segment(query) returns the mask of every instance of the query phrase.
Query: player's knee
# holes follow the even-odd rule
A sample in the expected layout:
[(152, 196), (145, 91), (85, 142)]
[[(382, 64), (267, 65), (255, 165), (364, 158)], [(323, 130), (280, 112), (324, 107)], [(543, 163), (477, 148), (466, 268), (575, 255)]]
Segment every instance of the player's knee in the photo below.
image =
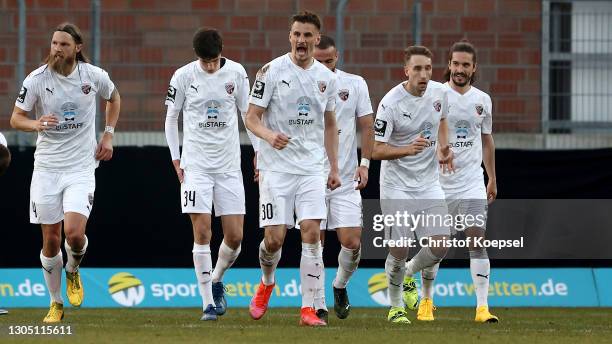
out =
[(85, 235), (76, 230), (70, 231), (66, 230), (66, 240), (69, 246), (76, 250), (80, 249), (84, 244), (85, 242)]
[(399, 259), (407, 259), (409, 252), (408, 248), (406, 247), (390, 247), (389, 250), (390, 253), (394, 258)]
[(355, 250), (359, 249), (361, 244), (360, 239), (361, 238), (349, 238), (340, 243), (345, 247), (348, 249)]
[(274, 237), (270, 237), (265, 239), (265, 243), (266, 249), (269, 252), (276, 252), (281, 249), (283, 244), (283, 239)]
[(225, 237), (224, 236), (224, 241), (227, 246), (234, 250), (235, 250), (241, 246), (242, 236), (243, 235), (235, 235), (237, 236)]
[(429, 249), (431, 253), (435, 258), (436, 261), (439, 262), (445, 257), (448, 252), (448, 247), (430, 247)]

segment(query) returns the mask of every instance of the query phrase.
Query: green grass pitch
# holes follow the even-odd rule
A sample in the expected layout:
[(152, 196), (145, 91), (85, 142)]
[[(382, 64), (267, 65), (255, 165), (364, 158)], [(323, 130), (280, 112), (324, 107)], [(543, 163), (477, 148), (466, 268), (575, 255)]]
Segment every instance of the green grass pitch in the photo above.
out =
[[(70, 325), (74, 334), (70, 336), (9, 336), (10, 325), (41, 325), (47, 309), (11, 309), (10, 314), (0, 317), (0, 343), (74, 342), (79, 343), (100, 343), (123, 342), (147, 344), (158, 343), (368, 343), (376, 344), (391, 343), (495, 343), (612, 343), (612, 308), (492, 308), (493, 313), (500, 317), (501, 322), (497, 324), (478, 324), (473, 322), (474, 308), (441, 308), (436, 311), (436, 318), (434, 322), (425, 323), (414, 320), (411, 325), (394, 325), (386, 321), (387, 309), (354, 308), (347, 320), (338, 320), (331, 310), (329, 326), (322, 328), (307, 328), (298, 326), (299, 312), (298, 308), (282, 308), (270, 309), (263, 319), (256, 321), (250, 319), (247, 308), (232, 308), (216, 322), (199, 322), (200, 309), (77, 309), (67, 308), (63, 325)], [(415, 318), (415, 314), (410, 314), (411, 320)]]

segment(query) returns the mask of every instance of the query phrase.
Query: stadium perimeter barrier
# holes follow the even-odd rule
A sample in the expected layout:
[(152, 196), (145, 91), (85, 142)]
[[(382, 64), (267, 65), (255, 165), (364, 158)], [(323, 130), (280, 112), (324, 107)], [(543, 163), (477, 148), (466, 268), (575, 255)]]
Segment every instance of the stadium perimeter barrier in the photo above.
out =
[[(550, 269), (522, 268), (510, 269), (492, 269), (489, 293), (489, 305), (495, 307), (612, 307), (612, 295), (607, 291), (612, 279), (612, 268), (562, 268)], [(193, 269), (83, 268), (80, 273), (87, 293), (83, 307), (198, 307), (202, 303)], [(47, 307), (49, 298), (40, 269), (0, 269), (0, 294), (3, 305), (7, 307)], [(471, 279), (469, 269), (441, 269), (437, 278), (434, 291), (436, 305), (443, 307), (453, 306), (464, 307), (473, 306), (475, 301), (475, 289)], [(352, 307), (384, 307), (389, 305), (386, 274), (383, 269), (362, 268), (357, 270), (350, 282), (349, 291)], [(260, 281), (260, 269), (235, 268), (227, 271), (224, 280), (229, 307), (247, 307)], [(276, 275), (276, 286), (270, 302), (271, 307), (301, 306), (299, 268), (280, 268)], [(327, 278), (325, 287), (329, 307), (333, 306), (332, 278)], [(326, 276), (335, 276), (335, 269), (326, 268)]]

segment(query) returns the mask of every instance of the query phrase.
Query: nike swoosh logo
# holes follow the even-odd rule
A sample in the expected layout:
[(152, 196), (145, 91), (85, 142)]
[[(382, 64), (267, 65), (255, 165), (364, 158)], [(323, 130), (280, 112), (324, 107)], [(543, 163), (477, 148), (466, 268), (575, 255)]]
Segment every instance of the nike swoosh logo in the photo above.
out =
[(317, 279), (321, 279), (320, 278), (321, 275), (317, 275), (307, 274), (308, 277), (312, 277)]
[(47, 272), (47, 273), (51, 274), (52, 271), (54, 269), (52, 268), (48, 270), (44, 267), (41, 268)]
[(482, 277), (486, 279), (490, 278), (489, 277), (489, 275), (487, 275), (477, 274), (478, 277)]
[(396, 287), (400, 287), (400, 285), (399, 284), (395, 284), (391, 282), (390, 283), (390, 284)]

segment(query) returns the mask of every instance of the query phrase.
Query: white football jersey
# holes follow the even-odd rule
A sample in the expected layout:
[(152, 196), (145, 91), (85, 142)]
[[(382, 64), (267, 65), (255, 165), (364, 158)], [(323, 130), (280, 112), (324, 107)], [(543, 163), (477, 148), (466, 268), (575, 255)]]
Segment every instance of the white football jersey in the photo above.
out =
[[(344, 72), (336, 68), (338, 88), (335, 111), (339, 137), (338, 154), (338, 165), (342, 184), (352, 184), (356, 168), (358, 163), (357, 154), (356, 117), (361, 117), (373, 113), (368, 87), (364, 79), (360, 76)], [(329, 160), (325, 158), (325, 167), (326, 177), (330, 169)]]
[(4, 145), (2, 146), (8, 147), (6, 138), (5, 137), (1, 132), (0, 134), (0, 145)]
[(440, 120), (447, 117), (447, 88), (435, 81), (429, 81), (424, 95), (420, 97), (413, 96), (404, 88), (403, 83), (396, 86), (387, 93), (380, 102), (377, 112), (375, 124), (375, 140), (394, 146), (408, 146), (421, 135), (431, 141), (431, 145), (416, 155), (393, 160), (383, 160), (381, 164), (380, 185), (391, 188), (408, 191), (423, 191), (433, 184), (437, 184), (439, 179), (436, 145)]
[(242, 65), (223, 57), (224, 63), (219, 70), (211, 74), (204, 71), (196, 60), (178, 69), (172, 77), (166, 98), (165, 104), (174, 106), (183, 111), (183, 148), (181, 158), (181, 168), (190, 171), (195, 171), (211, 173), (221, 173), (241, 170), (241, 164), (238, 120), (238, 111), (246, 112), (248, 104), (249, 84), (247, 73)]
[(453, 90), (447, 82), (444, 86), (448, 89), (449, 110), (448, 114), (449, 140), (454, 153), (455, 174), (440, 174), (440, 181), (444, 190), (456, 192), (462, 189), (471, 188), (475, 185), (484, 183), (482, 164), (482, 143), (481, 134), (492, 134), (492, 103), (489, 95), (473, 86), (463, 95)]
[(27, 112), (35, 110), (37, 119), (46, 114), (53, 114), (58, 118), (59, 124), (54, 128), (39, 132), (36, 145), (34, 170), (63, 171), (81, 171), (85, 169), (95, 169), (98, 163), (95, 159), (95, 152), (97, 143), (95, 130), (96, 98), (97, 94), (108, 101), (115, 87), (107, 72), (100, 68), (87, 63), (78, 62), (77, 66), (69, 76), (65, 77), (46, 65), (41, 66), (27, 76), (15, 103), (16, 106)]
[(315, 60), (308, 69), (304, 69), (294, 64), (288, 53), (275, 59), (260, 69), (253, 87), (250, 98), (250, 103), (267, 109), (263, 116), (263, 124), (271, 130), (282, 133), (290, 137), (288, 145), (282, 150), (275, 149), (267, 142), (261, 139), (258, 156), (258, 169), (302, 175), (319, 175), (323, 173), (324, 162), (326, 158), (324, 144), (324, 111), (334, 111), (337, 93), (337, 76), (322, 64)]

